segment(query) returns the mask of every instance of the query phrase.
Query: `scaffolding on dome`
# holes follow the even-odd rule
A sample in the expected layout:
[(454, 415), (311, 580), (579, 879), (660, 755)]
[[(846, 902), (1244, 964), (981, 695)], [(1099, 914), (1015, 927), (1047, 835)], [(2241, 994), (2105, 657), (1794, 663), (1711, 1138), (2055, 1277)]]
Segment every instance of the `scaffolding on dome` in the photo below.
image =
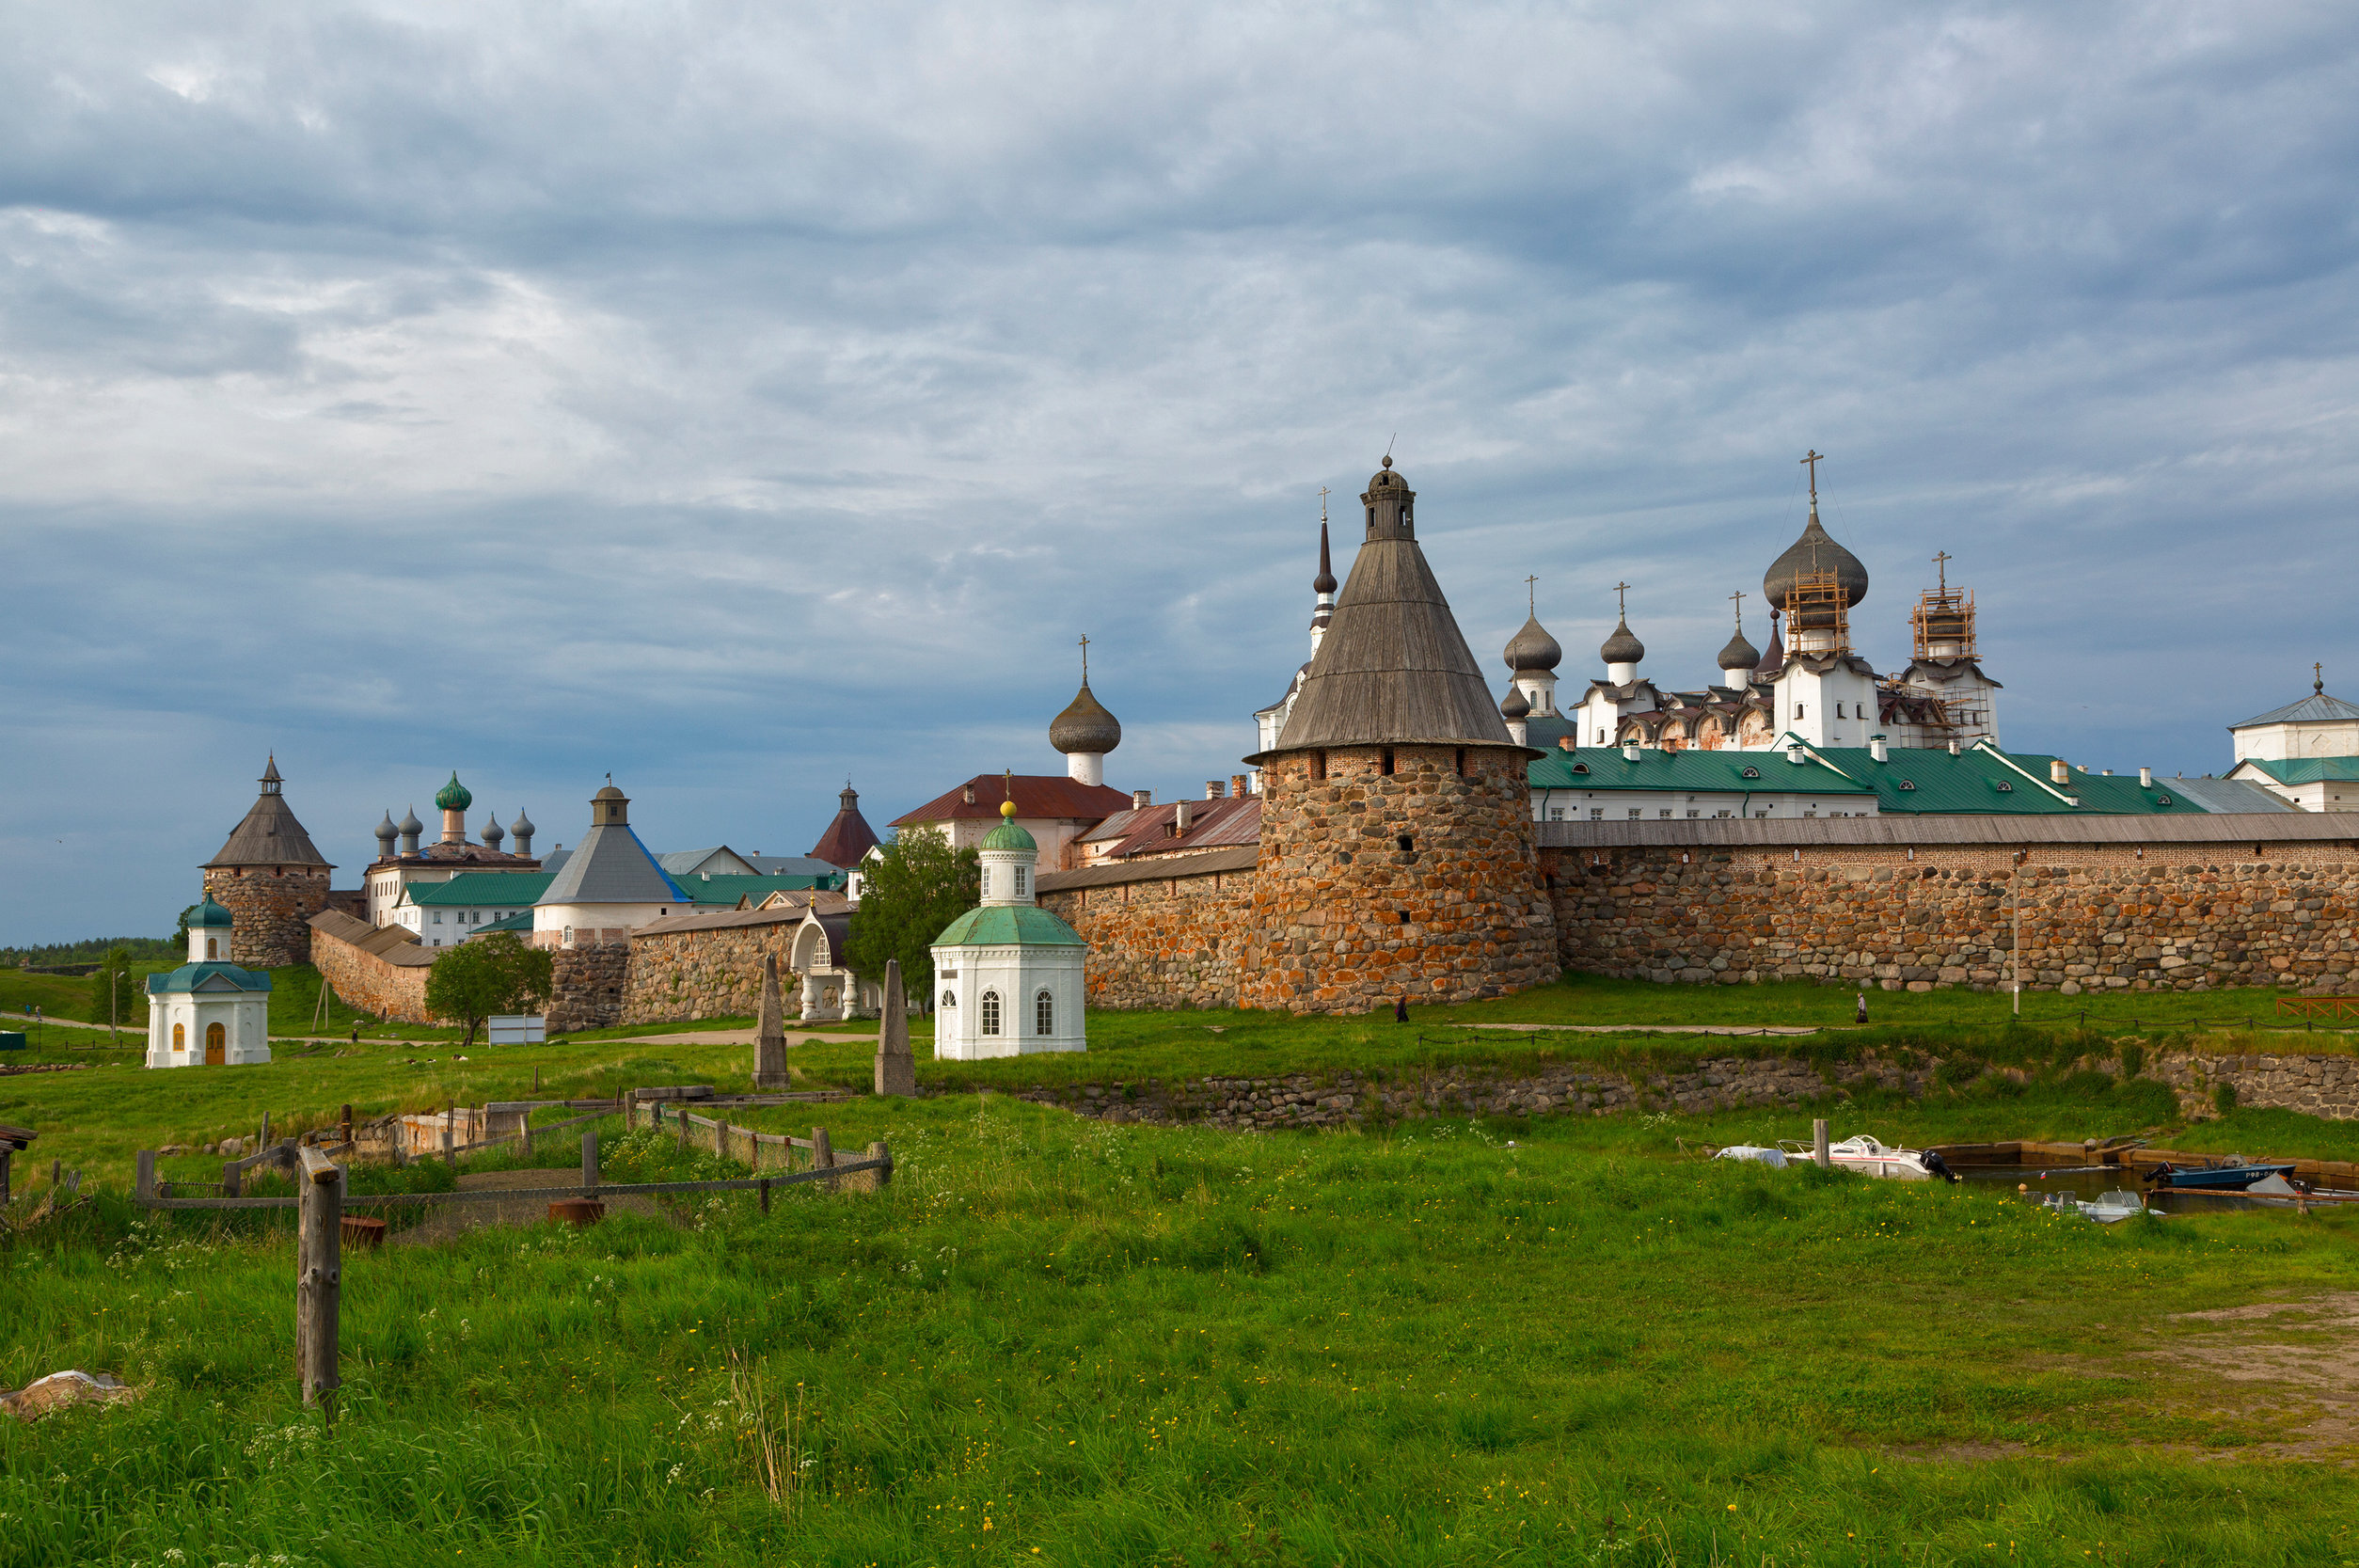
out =
[(1847, 621), (1848, 596), (1835, 571), (1813, 571), (1797, 574), (1783, 604), (1787, 627), (1795, 653), (1815, 655), (1850, 653)]

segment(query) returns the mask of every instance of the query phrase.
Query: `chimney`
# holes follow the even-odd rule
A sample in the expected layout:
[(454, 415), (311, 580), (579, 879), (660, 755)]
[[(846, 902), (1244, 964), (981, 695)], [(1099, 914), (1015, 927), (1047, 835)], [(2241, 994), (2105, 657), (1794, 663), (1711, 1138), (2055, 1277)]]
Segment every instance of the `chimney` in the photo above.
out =
[(2140, 782), (2142, 788), (2151, 788), (2153, 784), (2153, 771), (2151, 767), (2142, 767), (2139, 771)]
[(1190, 825), (1190, 802), (1183, 800), (1175, 803), (1175, 812), (1173, 836), (1182, 836), (1188, 832)]
[(1872, 759), (1878, 764), (1889, 763), (1889, 751), (1887, 737), (1880, 734), (1872, 736), (1870, 742)]
[(1625, 760), (1635, 763), (1641, 761), (1642, 748), (1639, 743), (1632, 741), (1625, 744), (1623, 750)]
[(1237, 799), (1244, 799), (1248, 794), (1248, 777), (1244, 775), (1235, 775), (1230, 778), (1230, 794)]
[(2050, 779), (2051, 784), (2058, 785), (2066, 785), (2070, 783), (2069, 767), (2062, 758), (2051, 759), (2050, 767)]
[(1952, 738), (1948, 743), (1948, 751), (1950, 755), (1956, 756), (1961, 754), (1961, 742), (1955, 738)]
[(1132, 810), (1136, 810), (1148, 808), (1152, 802), (1151, 790), (1139, 789), (1132, 792)]
[(1804, 747), (1798, 742), (1789, 744), (1786, 750), (1786, 756), (1790, 765), (1800, 766), (1805, 762)]
[(1218, 779), (1206, 782), (1204, 798), (1208, 800), (1220, 800), (1224, 795), (1224, 783)]

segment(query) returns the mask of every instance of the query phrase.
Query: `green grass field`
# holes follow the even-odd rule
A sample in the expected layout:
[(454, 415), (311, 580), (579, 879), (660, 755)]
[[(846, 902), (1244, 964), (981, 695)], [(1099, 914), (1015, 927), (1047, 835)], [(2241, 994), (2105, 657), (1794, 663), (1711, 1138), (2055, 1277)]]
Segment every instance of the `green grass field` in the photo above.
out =
[[(2359, 1300), (2359, 1214), (2256, 1212), (2089, 1227), (1993, 1192), (1702, 1163), (1682, 1146), (1804, 1136), (1812, 1109), (1515, 1121), (1413, 1121), (1350, 1134), (1235, 1134), (1080, 1121), (990, 1088), (1215, 1073), (1514, 1068), (1559, 1054), (1628, 1066), (1748, 1051), (1967, 1050), (2026, 1069), (1909, 1102), (1876, 1093), (1828, 1107), (1848, 1132), (1910, 1143), (2157, 1132), (2184, 1146), (2351, 1158), (2359, 1127), (2249, 1109), (2185, 1130), (2162, 1086), (2073, 1069), (2107, 1035), (2062, 1017), (2012, 1032), (1938, 1014), (1788, 1040), (1630, 1033), (1497, 1033), (1455, 1026), (1520, 1010), (1546, 1022), (1727, 994), (1583, 984), (1414, 1020), (1096, 1014), (1087, 1056), (940, 1065), (920, 1058), (933, 1098), (732, 1113), (774, 1132), (825, 1122), (839, 1149), (889, 1140), (899, 1170), (884, 1194), (709, 1197), (576, 1232), (540, 1225), (347, 1258), (342, 1414), (332, 1433), (293, 1398), (293, 1248), (284, 1214), (143, 1214), (122, 1198), (134, 1149), (334, 1117), (529, 1094), (580, 1097), (664, 1081), (745, 1087), (752, 1049), (658, 1037), (454, 1053), (446, 1042), (284, 1051), (268, 1068), (150, 1073), (127, 1065), (0, 1079), (0, 1119), (40, 1131), (18, 1180), (63, 1161), (108, 1188), (93, 1205), (0, 1244), (0, 1385), (77, 1366), (137, 1385), (135, 1402), (0, 1427), (0, 1559), (11, 1563), (1514, 1564), (2326, 1563), (2359, 1561), (2359, 1486), (2348, 1394), (2280, 1370), (2353, 1365), (2347, 1302)], [(713, 1176), (725, 1166), (601, 1122), (609, 1180)], [(806, 1084), (864, 1081), (874, 1025), (792, 1051)], [(447, 1183), (432, 1164), (360, 1175), (365, 1187)], [(2300, 1309), (2250, 1321), (2184, 1316), (2257, 1302)], [(209, 1178), (218, 1160), (167, 1159), (166, 1176)], [(577, 1168), (566, 1133), (538, 1162)]]

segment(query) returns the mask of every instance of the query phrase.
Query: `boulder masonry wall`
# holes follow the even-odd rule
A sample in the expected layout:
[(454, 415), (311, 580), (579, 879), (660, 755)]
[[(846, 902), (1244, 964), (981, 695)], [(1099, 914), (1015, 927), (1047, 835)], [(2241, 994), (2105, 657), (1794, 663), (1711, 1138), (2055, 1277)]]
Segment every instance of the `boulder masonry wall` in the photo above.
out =
[(760, 1005), (763, 957), (776, 955), (783, 983), (791, 991), (797, 980), (790, 963), (792, 942), (801, 913), (767, 922), (636, 933), (630, 942), (619, 1022), (636, 1023), (756, 1015)]
[(1693, 842), (1544, 846), (1562, 962), (1570, 970), (1669, 982), (1728, 984), (1800, 976), (1889, 990), (2002, 989), (2012, 981), (2012, 942), (2019, 901), (2024, 987), (2063, 993), (2275, 985), (2325, 994), (2348, 990), (2359, 967), (2359, 847), (2348, 842), (1961, 845), (1938, 843), (1724, 845), (1702, 833)]
[(1051, 874), (1043, 878), (1039, 905), (1061, 918), (1089, 943), (1085, 972), (1085, 999), (1090, 1007), (1112, 1009), (1231, 1007), (1238, 1004), (1240, 964), (1255, 880), (1253, 870), (1204, 871), (1181, 858), (1121, 868), (1124, 879), (1068, 887), (1089, 874)]

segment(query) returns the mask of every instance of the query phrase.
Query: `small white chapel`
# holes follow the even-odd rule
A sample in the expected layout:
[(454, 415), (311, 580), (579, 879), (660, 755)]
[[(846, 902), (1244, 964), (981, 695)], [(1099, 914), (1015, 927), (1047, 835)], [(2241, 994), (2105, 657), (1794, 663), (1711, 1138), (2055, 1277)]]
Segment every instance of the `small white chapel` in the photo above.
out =
[(150, 1035), (145, 1065), (150, 1069), (214, 1065), (260, 1065), (272, 1060), (267, 1041), (267, 1012), (272, 985), (270, 977), (230, 962), (233, 920), (230, 911), (206, 897), (189, 917), (187, 963), (168, 974), (147, 977)]
[(1012, 819), (1019, 809), (1011, 798), (1000, 806), (1003, 821), (979, 845), (981, 903), (948, 926), (930, 946), (938, 990), (934, 1047), (937, 1058), (969, 1060), (1086, 1049), (1084, 978), (1087, 943), (1067, 923), (1036, 904), (1035, 879), (1038, 850), (1034, 837)]

